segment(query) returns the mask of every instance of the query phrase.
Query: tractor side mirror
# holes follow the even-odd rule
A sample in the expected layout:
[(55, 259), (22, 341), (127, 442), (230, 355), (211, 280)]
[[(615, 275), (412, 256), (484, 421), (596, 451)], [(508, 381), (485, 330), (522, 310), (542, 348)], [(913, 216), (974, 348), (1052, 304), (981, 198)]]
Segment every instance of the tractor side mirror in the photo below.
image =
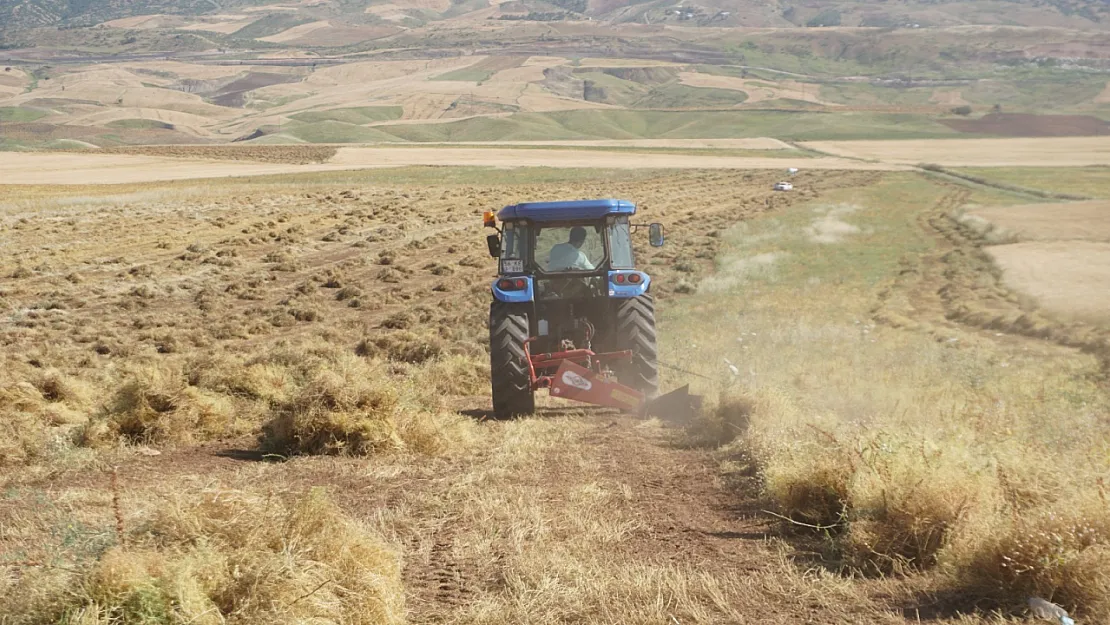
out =
[(649, 227), (649, 242), (652, 247), (660, 247), (664, 245), (665, 238), (663, 225), (660, 223), (652, 223)]
[(500, 237), (496, 234), (491, 234), (486, 237), (487, 244), (490, 256), (494, 258), (498, 258), (500, 253)]

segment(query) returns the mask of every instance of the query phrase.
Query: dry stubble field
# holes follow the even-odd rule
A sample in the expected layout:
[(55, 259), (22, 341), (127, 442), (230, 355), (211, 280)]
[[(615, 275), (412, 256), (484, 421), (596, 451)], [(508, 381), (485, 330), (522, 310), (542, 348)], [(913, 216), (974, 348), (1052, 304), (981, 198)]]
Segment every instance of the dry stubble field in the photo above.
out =
[[(1085, 377), (1090, 364), (1051, 344), (983, 388), (979, 376), (1008, 352), (995, 350), (992, 330), (958, 333), (977, 350), (955, 377), (944, 355), (959, 324), (960, 303), (1003, 306), (972, 288), (986, 270), (955, 261), (979, 244), (941, 227), (968, 196), (905, 173), (802, 172), (791, 195), (768, 191), (778, 174), (759, 172), (414, 169), (394, 171), (99, 187), (13, 187), (0, 206), (3, 341), (0, 536), (0, 622), (9, 623), (512, 622), (905, 622), (919, 617), (969, 623), (1031, 589), (1099, 614), (1106, 579), (1075, 580), (1099, 566), (1108, 541), (1102, 516), (1078, 516), (1090, 531), (1075, 540), (1071, 516), (1057, 520), (1067, 553), (975, 542), (984, 527), (1005, 538), (1007, 505), (1034, 512), (1031, 528), (1056, 532), (1040, 515), (1052, 487), (1087, 505), (1101, 493), (1078, 471), (1069, 483), (1053, 470), (993, 473), (951, 459), (1011, 447), (994, 435), (945, 455), (934, 448), (968, 433), (947, 425), (938, 439), (919, 430), (931, 420), (929, 385), (976, 408), (970, 422), (1026, 430), (1043, 410), (1065, 408), (1073, 424), (1086, 414), (1052, 392), (1047, 400), (1020, 394), (1011, 411), (989, 408), (1051, 361), (1077, 402), (1104, 402)], [(480, 211), (524, 199), (626, 196), (668, 227), (669, 245), (639, 258), (656, 277), (665, 353), (720, 382), (702, 387), (720, 400), (687, 431), (549, 402), (535, 419), (489, 422), (484, 324), (492, 264), (483, 252)], [(1030, 556), (1032, 577), (968, 576), (968, 556), (990, 563), (992, 554)], [(861, 330), (838, 326), (852, 315), (885, 323), (888, 343), (851, 343)], [(795, 532), (762, 509), (828, 528), (825, 539)], [(869, 378), (912, 353), (930, 354), (925, 367)], [(741, 364), (748, 382), (729, 380), (722, 357)], [(939, 473), (955, 500), (920, 485)], [(985, 493), (998, 510), (965, 507)], [(1038, 566), (1037, 558), (1056, 554), (1064, 569)], [(719, 339), (743, 326), (746, 343)], [(1068, 438), (1053, 442), (1052, 453), (1074, 448)]]

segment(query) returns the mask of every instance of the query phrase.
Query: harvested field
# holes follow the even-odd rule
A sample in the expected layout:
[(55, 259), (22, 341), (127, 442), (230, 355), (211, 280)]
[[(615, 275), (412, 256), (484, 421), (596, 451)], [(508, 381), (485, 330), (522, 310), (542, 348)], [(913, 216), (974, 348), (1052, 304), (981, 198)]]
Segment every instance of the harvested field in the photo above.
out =
[(182, 18), (178, 16), (154, 14), (156, 15), (143, 15), (132, 17), (119, 19), (105, 22), (105, 26), (124, 29), (143, 30), (161, 28), (172, 28), (182, 23)]
[[(578, 622), (615, 614), (729, 621), (773, 603), (776, 613), (845, 624), (865, 619), (902, 623), (876, 599), (812, 601), (802, 588), (834, 588), (833, 580), (811, 580), (766, 542), (767, 519), (728, 511), (729, 490), (714, 478), (717, 464), (706, 449), (677, 450), (669, 431), (615, 414), (553, 407), (541, 418), (512, 423), (484, 423), (454, 411), (483, 414), (488, 405), (482, 348), (491, 262), (484, 250), (479, 214), (486, 208), (537, 197), (622, 196), (641, 202), (648, 218), (665, 214), (674, 250), (700, 251), (708, 263), (718, 242), (703, 233), (836, 187), (865, 184), (874, 174), (801, 174), (797, 195), (774, 194), (772, 173), (706, 172), (638, 174), (586, 172), (474, 182), (480, 171), (395, 171), (376, 177), (258, 181), (252, 184), (117, 187), (104, 196), (91, 189), (26, 188), (0, 205), (0, 228), (18, 234), (0, 259), (5, 315), (0, 401), (21, 418), (52, 419), (51, 435), (80, 445), (57, 447), (33, 437), (0, 443), (6, 497), (0, 503), (0, 553), (21, 555), (0, 560), (0, 612), (44, 619), (58, 604), (95, 613), (132, 615), (129, 598), (174, 573), (174, 585), (141, 605), (175, 606), (176, 588), (190, 591), (181, 613), (230, 615), (221, 595), (245, 602), (238, 615), (268, 609), (323, 622), (394, 623), (403, 606), (412, 620), (481, 619), (487, 609), (521, 622)], [(272, 425), (290, 410), (317, 415), (337, 432), (310, 449), (339, 456), (259, 464), (257, 433), (274, 440)], [(656, 297), (672, 297), (677, 275), (666, 252), (638, 246), (660, 282)], [(387, 436), (344, 449), (343, 419), (357, 419)], [(117, 566), (128, 572), (108, 604), (97, 592)], [(558, 579), (557, 600), (532, 602), (534, 584)], [(110, 459), (116, 473), (101, 471), (93, 458)], [(74, 540), (53, 532), (60, 523), (78, 534)], [(369, 448), (369, 459), (344, 457)], [(524, 587), (490, 580), (519, 578)], [(60, 563), (43, 570), (34, 561)]]
[(178, 27), (178, 30), (192, 30), (210, 32), (226, 35), (229, 35), (238, 31), (245, 27), (255, 20), (255, 18), (245, 18), (238, 16), (225, 16), (233, 19), (218, 21), (207, 21), (190, 23)]
[(198, 145), (196, 146), (138, 146), (100, 149), (95, 154), (114, 154), (211, 160), (222, 160), (296, 164), (324, 163), (336, 155), (337, 148), (328, 146), (289, 145), (267, 146), (237, 145)]
[[(316, 158), (327, 152), (301, 146), (289, 146), (272, 160), (265, 160), (272, 146), (243, 146), (241, 162), (201, 160), (202, 156), (179, 159), (154, 154), (182, 156), (190, 153), (188, 148), (153, 148), (150, 156), (123, 154), (22, 154), (0, 153), (0, 184), (119, 184), (152, 181), (300, 173), (412, 166), (453, 166), (463, 163), (473, 166), (503, 168), (532, 167), (558, 168), (677, 169), (764, 169), (783, 170), (790, 161), (777, 158), (667, 154), (629, 154), (600, 151), (505, 149), (441, 147), (342, 148), (325, 163), (288, 164), (288, 159)], [(885, 171), (906, 169), (902, 166), (830, 158), (808, 158), (803, 161), (804, 168), (814, 170), (856, 170)], [(221, 159), (236, 151), (222, 152), (225, 148), (211, 148)], [(264, 160), (253, 164), (248, 160)]]
[(1050, 313), (1069, 319), (1078, 319), (1090, 322), (1110, 323), (1110, 242), (1072, 240), (1068, 241), (1036, 241), (988, 247), (989, 254), (1002, 269), (1004, 280), (1011, 288), (1034, 297), (1040, 306)]
[(1011, 234), (1023, 240), (1040, 241), (1059, 241), (1080, 240), (1110, 243), (1110, 201), (1098, 200), (1086, 202), (1074, 202), (1058, 204), (1037, 204), (1013, 206), (982, 207), (974, 209), (969, 215), (986, 220), (1007, 234)]
[[(609, 153), (602, 150), (578, 151), (572, 149), (551, 151), (506, 148), (502, 149), (447, 147), (431, 148), (406, 146), (395, 148), (340, 148), (338, 155), (327, 164), (336, 166), (365, 167), (373, 163), (401, 165), (454, 165), (460, 163), (496, 167), (589, 167), (627, 169), (658, 168), (761, 169), (783, 169), (790, 166), (788, 162), (777, 158), (758, 158), (738, 156), (689, 155), (675, 154), (631, 154)], [(895, 165), (861, 163), (835, 158), (814, 158), (802, 160), (802, 166), (808, 169), (842, 169), (878, 171), (900, 169)]]
[(260, 38), (261, 41), (291, 45), (317, 47), (336, 47), (343, 46), (388, 36), (400, 32), (398, 28), (390, 26), (349, 26), (328, 21), (316, 21), (292, 27), (277, 34)]
[(1062, 318), (1103, 324), (1110, 323), (1110, 202), (1103, 200), (1085, 202), (986, 207), (978, 208), (968, 213), (963, 222), (973, 228), (980, 228), (978, 220), (989, 223), (993, 229), (986, 234), (988, 241), (1020, 241), (986, 248), (991, 257), (1002, 270), (1005, 283), (1011, 288), (1035, 299), (1038, 305), (1048, 313)]
[(1042, 115), (1007, 113), (991, 113), (979, 119), (946, 119), (941, 122), (952, 128), (964, 133), (1017, 137), (1054, 137), (1110, 135), (1110, 124), (1096, 117), (1075, 115)]
[[(994, 553), (983, 535), (1007, 537), (1009, 506), (1039, 514), (1083, 496), (1076, 521), (1101, 522), (1096, 486), (1082, 481), (1101, 473), (1101, 455), (1063, 475), (1038, 464), (1097, 441), (1100, 401), (1088, 361), (1054, 345), (993, 343), (924, 305), (913, 314), (936, 319), (943, 341), (918, 330), (877, 327), (868, 317), (877, 300), (892, 309), (941, 297), (930, 264), (956, 255), (915, 219), (991, 199), (912, 173), (801, 171), (790, 194), (770, 190), (780, 172), (442, 168), (101, 187), (20, 187), (0, 199), (0, 228), (9, 244), (0, 255), (0, 404), (6, 429), (0, 440), (0, 555), (0, 599), (0, 611), (38, 625), (56, 611), (136, 622), (148, 611), (252, 621), (272, 612), (295, 622), (619, 623), (782, 623), (979, 624), (1013, 621), (983, 611), (980, 601), (1009, 612), (1027, 588), (967, 562)], [(660, 318), (662, 359), (697, 373), (713, 405), (687, 430), (543, 398), (536, 418), (488, 422), (486, 318), (493, 261), (485, 252), (481, 211), (522, 200), (622, 196), (640, 204), (642, 220), (666, 223), (668, 246), (652, 249), (637, 238), (637, 264), (651, 272)], [(1047, 580), (1044, 587), (1093, 620), (1107, 613), (1081, 582)], [(1068, 572), (1100, 571), (1104, 536), (1085, 534)], [(762, 510), (812, 524), (814, 508), (837, 526), (819, 538)], [(1093, 421), (1080, 435), (1031, 444), (1047, 424), (1069, 432), (1083, 417)], [(994, 586), (988, 592), (957, 576), (969, 570)], [(971, 272), (956, 286), (977, 285), (992, 274)], [(668, 369), (666, 387), (691, 379)]]
[(1079, 167), (1093, 165), (1110, 165), (1110, 138), (1098, 137), (1076, 137), (1070, 138), (894, 140), (884, 141), (827, 141), (805, 142), (801, 145), (832, 155), (854, 158), (906, 164), (934, 163), (951, 167)]
[(298, 25), (277, 34), (259, 38), (260, 41), (265, 41), (275, 43), (286, 43), (291, 42), (319, 30), (330, 28), (330, 22), (323, 20)]

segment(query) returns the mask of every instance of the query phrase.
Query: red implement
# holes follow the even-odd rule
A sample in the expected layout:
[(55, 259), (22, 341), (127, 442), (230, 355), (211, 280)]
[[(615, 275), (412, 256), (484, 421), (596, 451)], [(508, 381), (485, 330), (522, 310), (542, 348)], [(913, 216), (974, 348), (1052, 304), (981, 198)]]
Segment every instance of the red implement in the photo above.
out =
[(558, 397), (635, 412), (639, 412), (644, 404), (644, 395), (638, 391), (597, 375), (593, 372), (568, 360), (564, 360), (550, 383), (550, 395)]
[[(530, 339), (524, 343), (533, 391), (548, 387), (552, 396), (635, 412), (640, 412), (646, 403), (644, 394), (610, 379), (604, 372), (603, 364), (610, 361), (631, 359), (633, 354), (630, 350), (605, 353), (596, 353), (588, 349), (571, 349), (565, 351), (532, 355), (529, 344), (535, 339)], [(555, 374), (538, 375), (537, 370), (549, 371), (556, 368)]]

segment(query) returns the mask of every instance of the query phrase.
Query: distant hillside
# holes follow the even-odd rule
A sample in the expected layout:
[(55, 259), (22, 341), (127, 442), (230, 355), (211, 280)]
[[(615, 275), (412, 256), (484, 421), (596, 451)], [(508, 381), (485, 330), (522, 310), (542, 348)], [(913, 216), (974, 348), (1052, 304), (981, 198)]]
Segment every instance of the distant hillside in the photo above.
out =
[(694, 25), (769, 27), (827, 27), (832, 26), (895, 27), (940, 27), (966, 25), (1050, 26), (1073, 28), (1101, 28), (1110, 24), (1110, 4), (1104, 0), (904, 0), (897, 2), (878, 2), (874, 0), (774, 0), (756, 3), (745, 0), (709, 0), (629, 2), (625, 0), (589, 0), (589, 14), (613, 21), (651, 23), (683, 23)]
[(184, 15), (198, 15), (247, 6), (266, 4), (266, 0), (0, 0), (0, 27), (14, 29), (48, 26), (75, 27), (92, 25), (116, 19), (144, 15), (161, 14)]
[(521, 0), (489, 3), (482, 0), (430, 0), (423, 2), (392, 2), (388, 0), (319, 0), (315, 2), (279, 2), (272, 0), (0, 0), (0, 28), (12, 31), (46, 26), (81, 27), (144, 15), (199, 16), (229, 13), (245, 7), (262, 6), (281, 11), (289, 20), (330, 19), (362, 24), (393, 14), (419, 21), (451, 20), (461, 16), (490, 11), (490, 19), (509, 19), (527, 21), (554, 21), (590, 19), (613, 23), (678, 24), (692, 26), (725, 26), (800, 28), (851, 26), (917, 28), (968, 25), (1048, 26), (1081, 29), (1102, 29), (1110, 27), (1110, 3), (1105, 0), (902, 0), (898, 2), (877, 2), (873, 0), (769, 0), (761, 3), (744, 0)]

